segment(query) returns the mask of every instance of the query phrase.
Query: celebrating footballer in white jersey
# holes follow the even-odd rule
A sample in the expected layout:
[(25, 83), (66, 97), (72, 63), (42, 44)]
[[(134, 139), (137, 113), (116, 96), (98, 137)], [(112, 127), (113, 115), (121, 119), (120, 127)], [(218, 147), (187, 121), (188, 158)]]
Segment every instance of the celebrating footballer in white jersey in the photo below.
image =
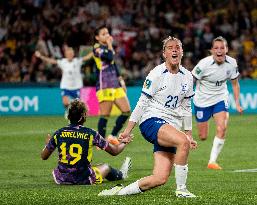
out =
[(196, 84), (196, 94), (193, 101), (196, 106), (203, 107), (207, 107), (215, 104), (219, 102), (225, 100), (227, 103), (228, 99), (227, 80), (233, 80), (238, 78), (239, 74), (237, 68), (237, 64), (235, 59), (230, 57), (226, 55), (225, 58), (225, 62), (221, 64), (217, 64), (214, 59), (213, 56), (209, 56), (201, 60), (195, 67), (192, 72), (195, 78), (197, 79)]
[(48, 63), (53, 64), (57, 64), (60, 68), (62, 71), (62, 76), (60, 85), (63, 104), (66, 110), (65, 114), (67, 114), (67, 109), (69, 105), (70, 101), (70, 99), (75, 99), (80, 97), (80, 90), (83, 86), (81, 70), (81, 68), (83, 61), (86, 61), (93, 57), (93, 53), (92, 52), (85, 56), (81, 58), (75, 58), (74, 56), (74, 52), (73, 48), (65, 46), (64, 54), (65, 58), (58, 60), (44, 56), (38, 51), (35, 52), (35, 56)]
[(127, 138), (138, 121), (140, 125), (140, 130), (144, 138), (149, 142), (153, 144), (154, 162), (153, 174), (143, 178), (125, 187), (117, 186), (112, 189), (103, 191), (98, 195), (124, 195), (137, 194), (142, 192), (164, 184), (167, 182), (175, 162), (175, 174), (177, 189), (175, 193), (177, 197), (195, 197), (195, 195), (189, 192), (186, 187), (186, 182), (188, 170), (187, 161), (190, 147), (196, 148), (197, 144), (192, 138), (180, 131), (184, 111), (182, 105), (186, 100), (190, 106), (190, 98), (194, 95), (193, 90), (193, 77), (190, 72), (185, 69), (180, 65), (183, 52), (181, 41), (173, 37), (168, 37), (163, 42), (163, 55), (165, 62), (152, 70), (146, 79), (142, 90), (142, 94), (135, 108), (132, 113), (127, 126), (124, 131), (119, 137), (120, 139)]
[(73, 90), (77, 90), (81, 88), (82, 88), (83, 84), (82, 78), (81, 67), (83, 63), (83, 58), (78, 58), (74, 57), (73, 59), (69, 61), (67, 58), (62, 58), (64, 59), (57, 60), (57, 64), (62, 71), (62, 76), (60, 86), (61, 89)]
[(139, 119), (139, 124), (150, 118), (155, 117), (161, 118), (178, 129), (181, 129), (182, 125), (183, 112), (184, 108), (180, 104), (186, 99), (184, 98), (190, 99), (194, 95), (193, 88), (193, 79), (192, 74), (180, 65), (178, 72), (174, 74), (169, 72), (166, 66), (164, 62), (163, 64), (159, 65), (152, 70), (147, 77), (144, 84), (142, 91), (143, 94), (149, 97), (149, 99), (151, 106), (146, 107), (142, 116), (140, 120)]
[(218, 37), (213, 40), (211, 52), (213, 54), (201, 60), (192, 71), (192, 73), (196, 80), (196, 87), (194, 99), (193, 99), (198, 130), (200, 139), (205, 140), (208, 135), (208, 121), (212, 115), (213, 116), (216, 124), (216, 136), (215, 136), (211, 153), (209, 162), (207, 167), (211, 169), (221, 169), (221, 168), (216, 161), (225, 141), (225, 132), (227, 127), (228, 117), (228, 97), (227, 80), (231, 80), (236, 104), (236, 108), (239, 113), (242, 113), (242, 109), (239, 102), (239, 96), (240, 92), (238, 80), (239, 73), (237, 67), (237, 63), (235, 59), (226, 55), (227, 51), (228, 51), (227, 42), (223, 37)]

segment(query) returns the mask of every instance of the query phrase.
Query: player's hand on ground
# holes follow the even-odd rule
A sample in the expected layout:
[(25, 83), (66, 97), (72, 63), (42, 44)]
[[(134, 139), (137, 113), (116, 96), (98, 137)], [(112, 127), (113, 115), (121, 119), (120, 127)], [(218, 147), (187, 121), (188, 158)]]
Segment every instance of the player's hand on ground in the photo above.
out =
[(50, 133), (49, 135), (48, 133), (47, 136), (45, 140), (45, 144), (48, 144), (49, 140), (50, 142), (51, 137)]

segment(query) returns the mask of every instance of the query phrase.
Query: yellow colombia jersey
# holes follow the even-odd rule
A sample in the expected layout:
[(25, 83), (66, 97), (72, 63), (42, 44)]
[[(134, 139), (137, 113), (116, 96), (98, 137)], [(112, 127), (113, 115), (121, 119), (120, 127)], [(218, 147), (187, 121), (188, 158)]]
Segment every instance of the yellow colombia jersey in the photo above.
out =
[(108, 88), (117, 88), (121, 87), (118, 78), (120, 74), (119, 73), (117, 66), (114, 61), (114, 53), (111, 49), (110, 51), (107, 46), (96, 43), (93, 48), (94, 57), (95, 65), (97, 68), (97, 76), (96, 91)]

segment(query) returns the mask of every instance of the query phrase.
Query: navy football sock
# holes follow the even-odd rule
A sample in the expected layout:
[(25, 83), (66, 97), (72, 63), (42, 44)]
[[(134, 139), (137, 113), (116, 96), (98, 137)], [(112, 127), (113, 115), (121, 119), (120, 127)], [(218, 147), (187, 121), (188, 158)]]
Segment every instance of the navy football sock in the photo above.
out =
[(105, 138), (106, 130), (107, 123), (108, 119), (104, 117), (100, 117), (100, 118), (98, 122), (98, 131), (101, 136)]
[(123, 179), (122, 176), (122, 172), (119, 170), (115, 169), (111, 167), (110, 166), (110, 171), (106, 177), (107, 180), (110, 181), (120, 180)]
[(128, 119), (130, 112), (126, 113), (124, 113), (119, 116), (116, 121), (116, 123), (113, 129), (111, 134), (114, 136), (117, 136), (118, 133), (122, 128), (127, 119)]

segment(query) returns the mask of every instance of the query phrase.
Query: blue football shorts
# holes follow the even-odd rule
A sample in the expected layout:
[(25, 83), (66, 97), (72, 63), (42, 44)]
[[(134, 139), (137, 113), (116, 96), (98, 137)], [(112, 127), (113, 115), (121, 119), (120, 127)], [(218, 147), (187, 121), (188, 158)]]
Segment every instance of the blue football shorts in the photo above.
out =
[(154, 118), (150, 118), (140, 124), (139, 128), (140, 128), (141, 133), (146, 140), (154, 145), (153, 152), (161, 151), (173, 153), (175, 154), (176, 152), (176, 147), (164, 147), (158, 144), (157, 135), (159, 130), (162, 125), (167, 124), (168, 124), (165, 120), (158, 118), (152, 117)]
[(72, 90), (65, 89), (61, 89), (61, 96), (67, 96), (71, 98), (72, 99), (80, 98), (80, 89)]
[(198, 107), (194, 105), (195, 115), (196, 121), (199, 122), (205, 122), (209, 120), (215, 113), (224, 112), (222, 111), (228, 112), (228, 103), (225, 103), (225, 101), (221, 101), (211, 106), (207, 107)]

